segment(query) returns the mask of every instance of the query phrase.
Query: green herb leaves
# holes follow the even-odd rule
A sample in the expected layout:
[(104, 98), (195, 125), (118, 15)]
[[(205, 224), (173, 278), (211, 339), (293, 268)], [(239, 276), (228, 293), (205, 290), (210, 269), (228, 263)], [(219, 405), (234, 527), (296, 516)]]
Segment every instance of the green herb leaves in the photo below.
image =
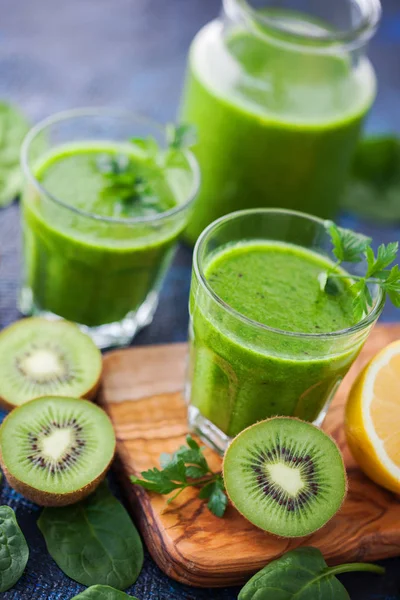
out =
[(20, 529), (17, 522), (14, 511), (9, 506), (0, 506), (0, 592), (5, 592), (15, 585), (22, 575), (26, 566), (29, 555), (29, 550), (25, 538)]
[(303, 547), (289, 552), (269, 564), (252, 578), (239, 593), (238, 600), (350, 600), (350, 597), (342, 584), (336, 579), (335, 575), (346, 572), (357, 571), (364, 571), (384, 574), (384, 569), (375, 565), (365, 564), (349, 564), (329, 568), (319, 550), (311, 547)]
[(111, 200), (118, 200), (123, 205), (119, 207), (119, 214), (114, 215), (123, 217), (136, 216), (134, 210), (139, 202), (144, 208), (156, 210), (159, 204), (159, 199), (152, 181), (160, 177), (157, 172), (177, 163), (182, 156), (182, 152), (195, 143), (196, 137), (195, 128), (190, 125), (179, 125), (167, 124), (166, 129), (167, 149), (162, 149), (154, 138), (131, 138), (132, 150), (136, 147), (140, 152), (141, 158), (137, 161), (132, 160), (134, 155), (124, 154), (113, 155), (107, 154), (101, 155), (94, 163), (95, 170), (103, 175), (105, 183), (102, 192), (103, 196), (107, 197)]
[(138, 600), (131, 596), (130, 596), (125, 593), (108, 586), (96, 585), (89, 588), (83, 592), (71, 599), (72, 600)]
[(146, 489), (162, 495), (177, 492), (167, 501), (168, 505), (185, 489), (189, 487), (200, 487), (199, 497), (208, 501), (207, 506), (214, 515), (222, 517), (225, 512), (228, 500), (224, 490), (224, 484), (221, 474), (212, 472), (203, 454), (202, 449), (191, 436), (186, 436), (187, 446), (182, 446), (172, 455), (162, 454), (160, 458), (161, 469), (155, 468), (141, 473), (143, 480), (132, 475), (131, 480), (134, 484), (139, 485)]
[(38, 521), (39, 527), (45, 538), (48, 551), (57, 564), (68, 576), (84, 585), (104, 584), (120, 589), (125, 589), (136, 581), (143, 564), (143, 547), (138, 533), (125, 509), (114, 497), (104, 482), (92, 496), (77, 504), (61, 508), (45, 508)]
[(166, 133), (167, 141), (169, 148), (173, 150), (183, 150), (192, 146), (197, 143), (197, 131), (195, 126), (190, 124), (183, 124), (176, 126), (173, 124), (167, 124), (166, 129)]
[(5, 103), (0, 103), (0, 207), (9, 204), (21, 190), (22, 181), (22, 177), (20, 169), (20, 146), (29, 128), (28, 122), (21, 112), (12, 106)]
[(326, 226), (331, 236), (332, 242), (334, 247), (333, 252), (339, 262), (361, 262), (362, 258), (362, 255), (370, 244), (372, 239), (347, 229), (341, 228), (331, 221), (327, 221)]
[(334, 279), (350, 279), (354, 281), (351, 289), (354, 295), (354, 316), (359, 321), (365, 316), (373, 305), (373, 301), (368, 285), (374, 283), (387, 293), (392, 302), (396, 307), (400, 307), (400, 271), (397, 265), (388, 270), (389, 266), (396, 260), (399, 248), (399, 242), (394, 242), (379, 246), (376, 256), (370, 245), (372, 240), (364, 235), (339, 227), (331, 221), (327, 221), (325, 225), (331, 237), (333, 246), (333, 252), (338, 261), (334, 267), (340, 266), (342, 262), (359, 263), (365, 257), (368, 265), (366, 273), (363, 277), (332, 271), (319, 274), (319, 282), (322, 290), (328, 293), (337, 293), (337, 288), (334, 284)]
[(94, 164), (96, 170), (101, 173), (104, 179), (104, 186), (102, 190), (103, 197), (108, 198), (112, 201), (117, 201), (115, 217), (128, 217), (135, 216), (132, 210), (139, 201), (143, 207), (156, 208), (158, 204), (158, 199), (148, 181), (139, 170), (137, 165), (130, 159), (128, 155), (117, 155), (101, 154)]

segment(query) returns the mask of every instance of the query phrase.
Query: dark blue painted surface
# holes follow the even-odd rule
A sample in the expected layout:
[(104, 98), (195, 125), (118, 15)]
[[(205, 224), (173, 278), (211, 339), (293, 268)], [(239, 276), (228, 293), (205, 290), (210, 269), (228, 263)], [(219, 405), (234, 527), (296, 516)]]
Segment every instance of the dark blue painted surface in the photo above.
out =
[[(173, 118), (177, 107), (188, 46), (197, 30), (219, 12), (220, 0), (71, 0), (64, 2), (49, 0), (19, 0), (15, 2), (0, 0), (0, 96), (19, 103), (35, 121), (57, 110), (86, 105), (120, 106), (141, 111), (163, 121)], [(39, 509), (3, 485), (0, 494), (0, 503), (6, 503), (16, 509), (18, 518), (30, 545), (31, 555), (26, 573), (13, 590), (2, 594), (2, 600), (68, 600), (82, 588), (63, 575), (46, 553), (44, 543), (36, 527)], [(400, 0), (383, 0), (384, 18), (380, 31), (371, 46), (371, 55), (379, 76), (380, 91), (368, 124), (370, 131), (400, 131), (400, 113), (398, 100), (400, 89)], [(187, 304), (190, 282), (191, 250), (181, 247), (163, 289), (160, 306), (152, 324), (135, 339), (136, 345), (186, 340), (187, 322)], [(0, 328), (19, 318), (14, 304), (19, 270), (19, 239), (18, 206), (14, 205), (0, 212)], [(131, 591), (141, 600), (234, 600), (237, 596), (237, 590), (194, 590), (172, 582), (160, 572), (148, 556), (137, 585)], [(350, 575), (343, 578), (352, 600), (400, 600), (400, 558), (384, 561), (388, 573), (385, 577)], [(370, 223), (361, 223), (348, 215), (343, 217), (343, 223), (373, 235), (376, 243), (400, 239), (400, 224), (380, 229)], [(388, 320), (399, 319), (393, 308), (387, 307), (383, 319)]]

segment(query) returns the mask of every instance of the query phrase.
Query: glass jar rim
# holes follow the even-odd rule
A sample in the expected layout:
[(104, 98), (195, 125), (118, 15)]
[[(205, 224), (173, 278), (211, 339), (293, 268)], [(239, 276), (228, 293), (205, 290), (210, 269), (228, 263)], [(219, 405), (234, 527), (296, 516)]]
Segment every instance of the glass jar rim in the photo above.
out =
[(29, 164), (29, 150), (32, 143), (41, 133), (54, 124), (71, 119), (83, 117), (112, 117), (124, 119), (148, 125), (164, 133), (165, 129), (162, 124), (148, 117), (133, 111), (100, 107), (95, 108), (85, 107), (57, 112), (42, 120), (32, 127), (25, 137), (21, 146), (20, 157), (21, 167), (24, 174), (33, 186), (41, 193), (60, 206), (82, 217), (98, 221), (124, 225), (141, 224), (149, 224), (162, 221), (178, 214), (192, 204), (199, 190), (201, 178), (199, 163), (193, 153), (189, 150), (182, 151), (188, 162), (193, 178), (193, 182), (190, 192), (186, 201), (164, 212), (149, 216), (123, 218), (98, 215), (75, 207), (62, 200), (47, 190), (35, 176)]
[[(224, 8), (227, 14), (240, 19), (253, 29), (255, 23), (259, 23), (271, 31), (285, 36), (285, 39), (290, 42), (306, 45), (311, 45), (323, 47), (335, 45), (339, 43), (351, 49), (364, 45), (374, 34), (381, 18), (382, 10), (380, 0), (354, 0), (361, 11), (362, 18), (356, 27), (341, 31), (319, 33), (314, 32), (306, 34), (295, 30), (264, 14), (261, 15), (250, 5), (248, 0), (223, 0)], [(262, 36), (262, 32), (257, 28), (257, 33)]]
[(293, 338), (298, 338), (320, 340), (331, 340), (348, 336), (362, 331), (373, 324), (379, 317), (384, 307), (385, 301), (385, 295), (379, 287), (377, 299), (371, 311), (362, 319), (350, 327), (336, 331), (320, 333), (292, 332), (272, 327), (247, 317), (232, 307), (227, 303), (212, 289), (205, 276), (204, 270), (200, 264), (199, 255), (210, 235), (216, 228), (228, 221), (240, 218), (249, 215), (284, 215), (301, 218), (318, 224), (323, 227), (326, 221), (315, 216), (297, 211), (287, 209), (263, 208), (256, 208), (236, 211), (228, 214), (216, 220), (203, 230), (198, 239), (195, 246), (193, 256), (193, 268), (197, 278), (209, 297), (237, 320), (241, 321), (245, 324), (254, 328), (283, 336), (287, 336)]

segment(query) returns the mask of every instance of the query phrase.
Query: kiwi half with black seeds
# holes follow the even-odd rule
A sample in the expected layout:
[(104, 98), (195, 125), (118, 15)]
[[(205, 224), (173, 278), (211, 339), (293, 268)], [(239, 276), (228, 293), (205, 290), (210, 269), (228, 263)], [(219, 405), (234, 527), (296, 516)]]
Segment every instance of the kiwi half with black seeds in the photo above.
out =
[(341, 453), (333, 439), (312, 424), (288, 417), (276, 417), (256, 424), (243, 431), (232, 441), (225, 454), (223, 466), (224, 481), (229, 498), (240, 513), (257, 527), (280, 537), (300, 537), (308, 535), (324, 526), (339, 510), (345, 498), (347, 490), (347, 478)]
[(103, 479), (114, 457), (116, 441), (112, 424), (108, 416), (100, 407), (86, 400), (66, 397), (43, 397), (26, 403), (12, 411), (6, 418), (0, 428), (0, 462), (7, 480), (14, 489), (35, 503), (45, 506), (62, 506), (75, 503), (92, 492)]
[(93, 398), (98, 388), (102, 370), (102, 355), (89, 336), (79, 330), (77, 326), (69, 322), (60, 320), (49, 320), (37, 317), (32, 317), (18, 322), (0, 332), (0, 404), (9, 409), (41, 396), (50, 395)]

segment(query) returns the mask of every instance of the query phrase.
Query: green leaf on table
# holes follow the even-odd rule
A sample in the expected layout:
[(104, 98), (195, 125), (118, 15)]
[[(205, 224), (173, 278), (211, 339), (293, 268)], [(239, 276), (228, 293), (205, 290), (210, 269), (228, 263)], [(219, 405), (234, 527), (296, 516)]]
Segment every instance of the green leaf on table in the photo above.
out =
[(22, 176), (20, 166), (20, 149), (22, 142), (30, 127), (29, 122), (21, 112), (15, 107), (0, 101), (0, 207), (5, 206), (13, 201), (20, 192), (22, 185)]
[[(182, 446), (172, 454), (162, 453), (160, 457), (160, 465), (164, 471), (163, 475), (176, 481), (184, 482), (188, 479), (195, 479), (203, 477), (209, 473), (209, 468), (206, 460), (203, 454), (202, 449), (189, 434), (186, 438), (187, 446)], [(171, 464), (173, 464), (177, 461), (183, 462), (186, 466), (185, 478), (178, 479), (171, 469)], [(161, 473), (158, 469), (157, 473)], [(181, 469), (181, 463), (179, 463)], [(182, 474), (178, 475), (182, 477)]]
[(360, 216), (383, 222), (400, 221), (400, 141), (396, 136), (384, 135), (382, 136), (370, 136), (363, 139), (359, 144), (355, 154), (351, 170), (351, 175), (345, 189), (342, 204), (343, 208)]
[(99, 585), (95, 585), (90, 587), (83, 592), (72, 598), (71, 600), (137, 600), (136, 598), (129, 595), (123, 592), (108, 586)]
[(285, 554), (280, 558), (272, 562), (254, 576), (250, 580), (239, 593), (238, 600), (351, 600), (345, 588), (335, 576), (343, 572), (362, 571), (372, 572), (380, 574), (384, 574), (384, 569), (374, 565), (357, 563), (332, 567), (328, 567), (321, 553), (318, 549), (310, 547), (302, 547)]
[(160, 457), (161, 469), (155, 468), (142, 472), (141, 477), (131, 476), (132, 483), (153, 492), (164, 495), (176, 491), (174, 495), (167, 500), (167, 504), (172, 503), (179, 495), (184, 490), (191, 487), (200, 488), (199, 498), (208, 500), (208, 508), (215, 516), (222, 517), (226, 509), (228, 501), (225, 491), (223, 479), (220, 473), (215, 473), (211, 470), (203, 453), (204, 448), (200, 447), (189, 434), (186, 438), (186, 446), (181, 446), (172, 454), (163, 453)]
[(45, 508), (38, 521), (39, 528), (44, 536), (49, 553), (63, 572), (76, 581), (87, 586), (98, 584), (107, 585), (124, 590), (135, 582), (143, 565), (143, 547), (140, 537), (127, 512), (121, 504), (111, 493), (105, 482), (92, 495), (75, 505), (59, 508)]
[(214, 515), (221, 518), (224, 514), (228, 503), (228, 499), (225, 493), (224, 483), (221, 475), (216, 480), (209, 483), (204, 486), (199, 493), (199, 497), (203, 499), (208, 499), (207, 507)]
[(0, 592), (5, 592), (14, 586), (23, 574), (29, 557), (29, 550), (25, 538), (18, 525), (14, 511), (9, 506), (0, 506)]
[(325, 221), (325, 227), (330, 233), (333, 245), (333, 252), (338, 261), (343, 262), (349, 262), (353, 263), (360, 262), (363, 258), (363, 254), (372, 241), (371, 238), (351, 230), (338, 227), (333, 221)]
[(180, 459), (174, 457), (166, 464), (162, 470), (156, 468), (150, 469), (141, 473), (143, 479), (140, 479), (134, 476), (131, 476), (132, 483), (140, 485), (147, 490), (162, 494), (168, 494), (173, 491), (180, 488), (182, 483), (186, 483), (186, 471), (184, 462)]

